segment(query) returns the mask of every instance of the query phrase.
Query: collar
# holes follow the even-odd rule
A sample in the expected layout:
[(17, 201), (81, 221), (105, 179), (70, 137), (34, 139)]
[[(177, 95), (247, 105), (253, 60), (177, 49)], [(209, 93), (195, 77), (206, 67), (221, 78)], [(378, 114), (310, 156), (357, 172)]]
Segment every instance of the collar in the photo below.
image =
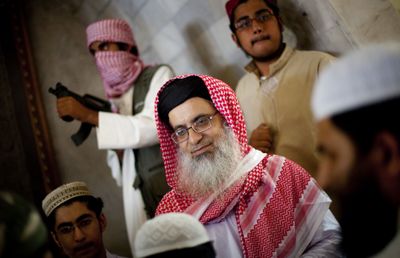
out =
[(283, 67), (288, 61), (294, 52), (294, 49), (286, 45), (284, 50), (279, 58), (274, 62), (270, 65), (270, 72), (267, 76), (263, 76), (260, 71), (257, 67), (255, 62), (254, 59), (244, 67), (245, 70), (250, 73), (254, 73), (258, 78), (262, 79), (270, 77), (273, 75)]

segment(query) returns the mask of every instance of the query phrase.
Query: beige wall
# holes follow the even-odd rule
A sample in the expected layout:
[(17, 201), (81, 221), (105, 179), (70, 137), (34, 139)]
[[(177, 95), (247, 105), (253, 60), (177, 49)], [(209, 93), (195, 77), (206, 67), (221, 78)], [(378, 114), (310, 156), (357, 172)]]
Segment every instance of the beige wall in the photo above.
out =
[[(78, 93), (89, 93), (103, 97), (101, 82), (94, 63), (85, 46), (85, 26), (99, 19), (119, 17), (127, 20), (133, 28), (142, 57), (147, 64), (168, 63), (174, 68), (177, 74), (190, 73), (203, 73), (212, 75), (226, 81), (233, 86), (243, 73), (242, 67), (249, 61), (232, 41), (224, 8), (225, 0), (95, 0), (31, 0), (27, 6), (27, 17), (35, 62), (57, 159), (63, 182), (74, 180), (85, 180), (96, 194), (103, 197), (106, 205), (105, 211), (109, 219), (109, 228), (105, 236), (107, 248), (122, 255), (129, 255), (129, 250), (124, 223), (120, 189), (116, 186), (105, 163), (105, 151), (98, 151), (94, 132), (82, 146), (75, 147), (69, 137), (80, 127), (77, 122), (65, 123), (56, 116), (54, 97), (48, 94), (47, 89), (59, 81)], [(285, 37), (290, 45), (305, 49), (315, 49), (327, 51), (339, 55), (353, 48), (372, 42), (379, 42), (387, 40), (400, 40), (400, 16), (392, 4), (397, 0), (280, 0), (286, 26)]]

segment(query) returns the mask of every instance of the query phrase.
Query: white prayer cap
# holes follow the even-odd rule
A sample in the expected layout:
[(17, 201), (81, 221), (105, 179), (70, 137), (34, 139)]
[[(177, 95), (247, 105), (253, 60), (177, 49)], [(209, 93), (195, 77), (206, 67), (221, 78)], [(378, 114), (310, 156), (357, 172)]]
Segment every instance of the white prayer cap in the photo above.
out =
[(141, 226), (136, 235), (135, 242), (135, 257), (145, 257), (156, 254), (179, 249), (194, 247), (209, 242), (210, 240), (204, 226), (195, 218), (185, 213), (166, 213), (149, 220)]
[(53, 210), (67, 201), (78, 196), (91, 196), (87, 186), (84, 182), (73, 182), (66, 184), (60, 186), (51, 192), (43, 199), (42, 204), (42, 208), (47, 217), (49, 216)]
[(400, 44), (392, 42), (383, 44), (371, 45), (355, 51), (339, 59), (323, 71), (320, 76), (315, 85), (312, 97), (312, 108), (314, 115), (316, 121), (341, 113), (384, 101), (388, 100), (392, 98), (400, 97)]

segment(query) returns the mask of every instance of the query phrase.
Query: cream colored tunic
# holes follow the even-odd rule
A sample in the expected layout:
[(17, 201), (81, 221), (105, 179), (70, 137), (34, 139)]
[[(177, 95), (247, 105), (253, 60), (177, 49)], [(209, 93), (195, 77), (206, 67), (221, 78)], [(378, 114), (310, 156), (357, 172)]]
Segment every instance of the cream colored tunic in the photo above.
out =
[(246, 67), (248, 73), (241, 78), (236, 89), (237, 96), (243, 111), (246, 123), (248, 136), (249, 138), (254, 129), (262, 123), (266, 123), (272, 131), (273, 136), (271, 153), (273, 153), (284, 156), (298, 163), (313, 175), (315, 175), (317, 164), (315, 130), (310, 104), (310, 97), (314, 82), (321, 69), (331, 62), (335, 58), (323, 52), (311, 51), (299, 51), (286, 46), (286, 47), (280, 58), (270, 66), (270, 74), (267, 76), (258, 76), (259, 73), (253, 62)]

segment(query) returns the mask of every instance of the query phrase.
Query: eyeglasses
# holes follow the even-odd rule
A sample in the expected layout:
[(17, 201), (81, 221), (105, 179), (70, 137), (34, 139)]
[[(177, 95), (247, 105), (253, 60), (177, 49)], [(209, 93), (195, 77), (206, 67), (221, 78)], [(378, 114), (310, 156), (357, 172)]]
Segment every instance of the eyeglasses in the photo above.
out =
[(191, 127), (185, 128), (181, 127), (174, 131), (171, 135), (172, 140), (177, 144), (181, 143), (188, 140), (189, 136), (189, 129), (193, 129), (196, 133), (200, 133), (205, 131), (212, 127), (212, 123), (211, 122), (214, 117), (219, 113), (217, 112), (210, 116), (202, 116), (195, 120), (192, 125)]
[(75, 229), (75, 227), (78, 227), (81, 231), (84, 230), (90, 226), (94, 220), (94, 218), (90, 216), (88, 216), (79, 220), (76, 224), (76, 225), (72, 223), (67, 223), (58, 227), (57, 230), (60, 234), (65, 235), (69, 235), (73, 233)]
[(248, 17), (244, 17), (240, 19), (234, 23), (234, 26), (236, 30), (245, 30), (251, 28), (253, 23), (253, 20), (255, 20), (260, 23), (264, 23), (268, 21), (272, 17), (275, 15), (270, 11), (266, 10), (264, 12), (258, 13), (256, 14), (254, 18)]

